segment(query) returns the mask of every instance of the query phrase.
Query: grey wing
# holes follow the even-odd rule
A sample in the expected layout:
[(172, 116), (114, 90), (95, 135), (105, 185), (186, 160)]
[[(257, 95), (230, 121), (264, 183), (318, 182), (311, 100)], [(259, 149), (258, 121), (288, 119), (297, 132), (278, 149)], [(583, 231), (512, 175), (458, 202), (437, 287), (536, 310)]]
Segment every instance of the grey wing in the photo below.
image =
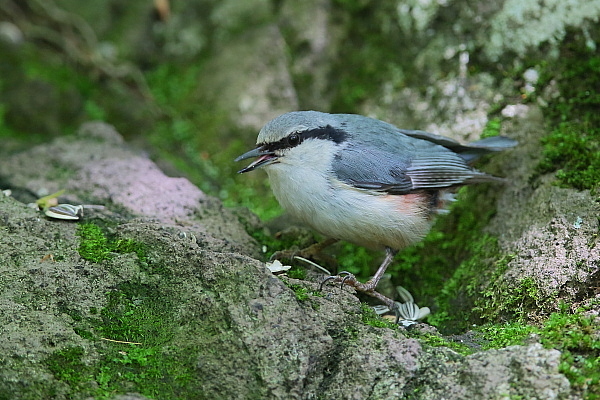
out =
[(416, 191), (426, 189), (434, 190), (472, 183), (500, 179), (471, 168), (462, 157), (442, 146), (432, 145), (430, 146), (416, 146), (410, 151), (403, 153), (394, 153), (368, 147), (349, 146), (341, 150), (334, 159), (332, 167), (334, 173), (338, 179), (355, 187), (359, 188), (385, 192), (392, 194), (406, 194)]
[(360, 150), (355, 147), (349, 147), (340, 151), (335, 157), (332, 166), (333, 172), (339, 180), (358, 188), (369, 189), (379, 191), (393, 191), (399, 194), (408, 193), (413, 190), (412, 180), (406, 174), (409, 164), (409, 160), (399, 157), (391, 158), (390, 153), (369, 148), (361, 148)]
[(485, 138), (464, 145), (452, 139), (446, 137), (423, 131), (398, 129), (398, 131), (409, 137), (425, 140), (435, 144), (443, 146), (458, 154), (462, 158), (469, 163), (475, 160), (481, 156), (488, 153), (502, 151), (515, 146), (518, 144), (516, 141), (507, 137), (499, 136)]

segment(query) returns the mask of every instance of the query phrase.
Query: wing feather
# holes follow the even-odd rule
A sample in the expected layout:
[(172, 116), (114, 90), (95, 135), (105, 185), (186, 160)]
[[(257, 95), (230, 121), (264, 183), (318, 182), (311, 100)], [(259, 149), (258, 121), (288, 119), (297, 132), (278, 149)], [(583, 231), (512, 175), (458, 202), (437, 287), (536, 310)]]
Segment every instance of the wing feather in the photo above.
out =
[(405, 194), (424, 189), (439, 189), (472, 183), (500, 179), (471, 168), (461, 156), (442, 146), (435, 145), (428, 149), (415, 148), (412, 152), (394, 153), (363, 147), (359, 150), (356, 146), (348, 146), (340, 151), (333, 162), (333, 171), (337, 178), (357, 188), (386, 192), (392, 194)]
[(517, 142), (505, 137), (497, 137), (484, 139), (464, 146), (452, 139), (423, 131), (403, 130), (385, 122), (361, 116), (348, 114), (336, 114), (340, 127), (348, 132), (349, 140), (342, 144), (334, 159), (332, 169), (337, 178), (357, 188), (379, 191), (395, 194), (405, 194), (424, 189), (440, 189), (478, 182), (502, 180), (470, 167), (469, 163), (484, 154), (509, 148), (515, 146)]

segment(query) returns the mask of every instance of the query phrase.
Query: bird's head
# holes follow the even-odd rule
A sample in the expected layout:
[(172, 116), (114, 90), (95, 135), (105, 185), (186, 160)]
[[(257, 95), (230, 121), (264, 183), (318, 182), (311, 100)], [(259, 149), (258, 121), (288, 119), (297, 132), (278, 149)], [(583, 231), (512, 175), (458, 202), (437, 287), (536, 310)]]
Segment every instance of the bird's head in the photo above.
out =
[(309, 165), (313, 161), (317, 162), (319, 158), (326, 159), (327, 152), (335, 146), (339, 145), (346, 141), (348, 134), (343, 125), (333, 115), (312, 111), (301, 111), (284, 114), (268, 122), (261, 130), (258, 135), (256, 148), (249, 151), (236, 158), (235, 162), (250, 158), (257, 158), (250, 164), (238, 172), (241, 173), (248, 172), (258, 168), (280, 163), (284, 163), (297, 166)]

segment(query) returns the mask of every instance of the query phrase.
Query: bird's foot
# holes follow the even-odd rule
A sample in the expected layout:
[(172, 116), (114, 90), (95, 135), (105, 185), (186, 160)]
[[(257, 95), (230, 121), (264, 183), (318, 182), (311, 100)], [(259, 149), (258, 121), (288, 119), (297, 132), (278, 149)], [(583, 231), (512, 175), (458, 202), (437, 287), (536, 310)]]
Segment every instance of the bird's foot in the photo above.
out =
[(375, 285), (370, 281), (366, 283), (362, 283), (356, 279), (356, 277), (351, 273), (347, 271), (341, 271), (338, 275), (334, 275), (328, 276), (321, 282), (320, 287), (320, 291), (327, 282), (331, 281), (342, 284), (340, 286), (341, 289), (345, 284), (354, 288), (358, 291), (366, 293), (375, 290)]
[(285, 259), (292, 260), (296, 257), (301, 257), (306, 259), (318, 261), (324, 264), (333, 266), (337, 265), (337, 261), (332, 257), (322, 252), (324, 249), (337, 241), (336, 239), (326, 239), (326, 240), (316, 243), (303, 249), (295, 250), (284, 250), (275, 252), (270, 258), (271, 261)]
[(369, 281), (365, 283), (358, 281), (354, 275), (347, 271), (341, 271), (338, 275), (328, 276), (321, 282), (319, 290), (322, 290), (324, 286), (327, 282), (332, 281), (336, 283), (340, 283), (340, 289), (345, 285), (352, 287), (357, 291), (378, 299), (388, 306), (391, 309), (396, 308), (395, 301), (374, 290), (378, 282)]

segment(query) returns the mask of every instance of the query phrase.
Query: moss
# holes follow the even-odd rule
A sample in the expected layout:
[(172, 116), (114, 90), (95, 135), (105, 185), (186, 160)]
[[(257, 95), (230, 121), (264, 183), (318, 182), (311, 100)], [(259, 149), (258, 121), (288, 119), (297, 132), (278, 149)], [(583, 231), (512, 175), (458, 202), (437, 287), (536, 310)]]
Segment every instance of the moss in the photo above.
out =
[(89, 261), (97, 263), (110, 259), (113, 254), (122, 254), (135, 253), (140, 267), (143, 271), (152, 274), (158, 274), (164, 276), (172, 275), (170, 269), (163, 264), (151, 262), (147, 254), (147, 247), (142, 243), (130, 238), (114, 238), (113, 235), (109, 235), (99, 226), (92, 223), (85, 223), (78, 226), (77, 234), (81, 239), (79, 249), (79, 253), (82, 258)]
[(509, 257), (499, 260), (500, 266), (495, 271), (494, 275), (485, 289), (482, 293), (482, 297), (475, 302), (476, 310), (482, 318), (493, 321), (511, 319), (515, 318), (520, 321), (527, 320), (527, 315), (530, 310), (541, 309), (544, 305), (554, 303), (558, 293), (554, 295), (541, 295), (537, 283), (531, 278), (527, 278), (519, 279), (513, 282), (508, 282), (501, 276), (506, 268), (502, 265), (511, 258)]
[[(170, 345), (176, 329), (176, 321), (172, 318), (175, 312), (176, 294), (165, 287), (135, 282), (127, 282), (107, 293), (107, 302), (104, 308), (89, 317), (77, 318), (75, 330), (81, 337), (90, 341), (90, 355), (81, 347), (70, 347), (56, 351), (45, 360), (45, 364), (57, 379), (68, 384), (71, 391), (81, 398), (91, 396), (102, 399), (111, 397), (116, 393), (138, 392), (150, 397), (160, 396), (164, 398), (188, 398), (180, 394), (195, 388), (190, 382), (195, 372), (193, 353), (183, 348), (175, 348)], [(155, 296), (160, 291), (161, 297)]]
[(477, 329), (482, 334), (483, 342), (483, 348), (502, 348), (512, 345), (521, 345), (530, 335), (536, 335), (544, 347), (556, 349), (561, 352), (561, 359), (559, 369), (569, 380), (574, 389), (578, 391), (585, 399), (600, 399), (600, 332), (598, 328), (598, 321), (593, 316), (585, 315), (585, 310), (580, 309), (573, 313), (569, 312), (566, 305), (562, 305), (562, 310), (551, 314), (541, 326), (530, 325), (518, 322), (512, 322), (500, 324), (488, 324)]
[(299, 302), (308, 303), (314, 311), (318, 311), (320, 305), (316, 302), (312, 300), (312, 297), (322, 297), (325, 295), (319, 291), (312, 291), (300, 284), (296, 284), (290, 283), (286, 278), (282, 279), (284, 284), (294, 292), (296, 298)]
[(498, 117), (494, 117), (494, 118), (489, 119), (484, 128), (481, 134), (481, 138), (485, 138), (490, 137), (497, 136), (501, 133), (500, 132), (502, 121), (502, 119)]
[(81, 240), (79, 248), (79, 253), (82, 258), (89, 261), (98, 263), (105, 260), (109, 257), (112, 250), (112, 246), (110, 246), (106, 237), (99, 226), (89, 223), (78, 225), (77, 235), (80, 236)]
[(172, 353), (156, 348), (149, 348), (133, 345), (129, 345), (116, 352), (111, 352), (105, 355), (103, 364), (95, 371), (94, 378), (98, 384), (101, 391), (107, 394), (118, 392), (124, 393), (134, 386), (136, 391), (152, 398), (156, 397), (173, 399), (184, 398), (191, 394), (188, 387), (193, 377), (192, 373), (194, 369), (191, 357), (183, 352)]
[[(171, 295), (166, 292), (166, 288), (153, 285), (131, 282), (121, 284), (116, 290), (107, 293), (107, 303), (100, 313), (102, 323), (95, 327), (96, 332), (104, 338), (115, 340), (133, 342), (139, 342), (149, 345), (158, 345), (165, 343), (171, 339), (172, 333), (164, 329), (162, 325), (168, 320), (174, 311), (174, 305), (170, 303)], [(161, 297), (157, 298), (155, 293), (161, 293)]]
[[(76, 398), (94, 397), (99, 399), (108, 398), (117, 393), (137, 392), (152, 398), (157, 396), (170, 399), (187, 398), (199, 390), (197, 382), (192, 382), (192, 376), (197, 375), (194, 356), (197, 352), (182, 346), (173, 346), (172, 342), (180, 324), (175, 317), (180, 301), (178, 293), (170, 287), (167, 279), (162, 279), (153, 283), (131, 280), (122, 283), (106, 293), (106, 303), (102, 309), (90, 309), (88, 314), (65, 308), (61, 310), (73, 317), (73, 330), (89, 343), (89, 348), (75, 347), (58, 350), (46, 359), (45, 363), (55, 378), (68, 384), (72, 393), (77, 393)], [(82, 255), (94, 262), (104, 261), (114, 253), (137, 253), (140, 267), (146, 265), (147, 271), (156, 272), (149, 263), (144, 245), (131, 239), (117, 239), (109, 237), (98, 225), (84, 224), (79, 227)]]
[(55, 378), (69, 385), (74, 398), (85, 398), (89, 396), (99, 399), (111, 398), (117, 393), (126, 393), (134, 391), (153, 398), (157, 396), (161, 398), (176, 399), (189, 398), (182, 393), (192, 394), (187, 389), (192, 377), (189, 369), (193, 367), (190, 358), (185, 353), (177, 354), (169, 354), (155, 347), (144, 347), (136, 345), (115, 345), (112, 349), (104, 348), (101, 359), (97, 362), (84, 361), (86, 354), (82, 347), (72, 347), (55, 352), (44, 361)]
[(466, 330), (473, 324), (479, 324), (485, 321), (491, 322), (512, 320), (527, 321), (528, 313), (555, 301), (555, 297), (541, 294), (536, 282), (529, 277), (509, 282), (504, 275), (513, 257), (509, 254), (501, 254), (496, 237), (474, 229), (473, 233), (479, 232), (477, 236), (465, 236), (458, 234), (458, 238), (451, 240), (447, 245), (460, 249), (461, 240), (465, 240), (464, 253), (459, 253), (463, 259), (450, 277), (443, 284), (435, 299), (437, 308), (427, 321), (446, 333), (456, 333)]
[(487, 324), (481, 327), (477, 328), (477, 331), (482, 333), (484, 340), (482, 344), (483, 349), (503, 348), (509, 346), (523, 344), (526, 338), (535, 333), (539, 333), (539, 329), (534, 326), (525, 324), (521, 322), (513, 322), (515, 321), (498, 324)]
[(598, 320), (591, 316), (585, 316), (579, 313), (571, 315), (564, 313), (554, 313), (547, 320), (540, 332), (542, 344), (548, 348), (554, 348), (561, 351), (561, 362), (559, 369), (569, 380), (574, 387), (583, 394), (585, 399), (600, 399), (600, 331), (598, 331)]
[(296, 299), (302, 302), (308, 300), (310, 297), (310, 293), (308, 289), (301, 285), (297, 284), (287, 284), (287, 285), (294, 293), (296, 297)]
[(375, 327), (380, 328), (398, 329), (398, 325), (382, 317), (375, 312), (372, 307), (365, 303), (361, 303), (361, 319), (363, 324)]
[(486, 282), (489, 282), (489, 273), (496, 273), (497, 264), (494, 260), (498, 255), (497, 238), (483, 233), (479, 238), (472, 239), (466, 247), (467, 253), (464, 260), (460, 263), (452, 275), (444, 284), (436, 300), (440, 310), (428, 319), (429, 322), (446, 332), (464, 331), (477, 317), (471, 311), (484, 311), (472, 308), (477, 304), (479, 294)]
[(91, 368), (82, 360), (85, 352), (81, 346), (75, 347), (68, 347), (55, 352), (48, 357), (45, 361), (48, 368), (54, 375), (56, 379), (63, 381), (68, 382), (74, 390), (81, 390), (83, 385), (88, 383), (92, 373)]
[(538, 173), (556, 172), (556, 177), (560, 186), (571, 187), (581, 190), (588, 189), (598, 191), (600, 183), (600, 115), (597, 111), (600, 107), (600, 58), (595, 50), (588, 48), (584, 34), (570, 34), (562, 45), (561, 54), (556, 63), (546, 64), (543, 75), (543, 83), (556, 85), (561, 95), (551, 99), (545, 112), (551, 123), (551, 133), (542, 140), (544, 148), (543, 157), (538, 166)]
[(453, 341), (446, 338), (442, 336), (428, 333), (426, 334), (419, 334), (413, 337), (418, 338), (420, 342), (426, 345), (433, 347), (446, 347), (451, 349), (455, 351), (460, 354), (466, 355), (471, 354), (474, 352), (471, 348), (459, 342)]
[(556, 171), (556, 177), (561, 187), (572, 187), (580, 190), (591, 189), (597, 191), (600, 183), (600, 128), (591, 128), (585, 132), (578, 123), (568, 122), (562, 122), (542, 142), (544, 146), (543, 159), (538, 166), (538, 172), (543, 173)]
[(296, 266), (292, 266), (292, 268), (291, 269), (287, 271), (287, 275), (291, 278), (294, 279), (298, 279), (302, 280), (306, 278), (306, 269), (302, 267)]

